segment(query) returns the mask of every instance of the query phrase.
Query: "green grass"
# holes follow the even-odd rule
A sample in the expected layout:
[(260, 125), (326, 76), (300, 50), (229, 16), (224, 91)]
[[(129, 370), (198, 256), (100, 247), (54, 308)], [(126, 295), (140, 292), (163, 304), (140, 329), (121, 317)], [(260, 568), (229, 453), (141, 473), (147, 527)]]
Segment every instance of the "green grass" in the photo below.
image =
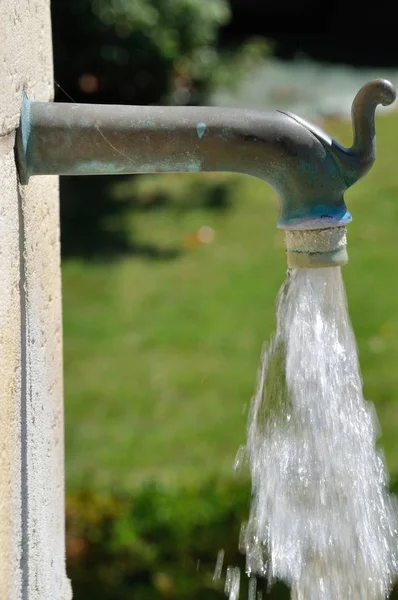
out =
[[(215, 229), (214, 243), (188, 250), (174, 260), (152, 260), (132, 256), (105, 263), (64, 261), (63, 275), (67, 483), (70, 488), (89, 483), (98, 487), (132, 487), (149, 480), (158, 480), (168, 484), (187, 483), (211, 477), (233, 476), (232, 466), (237, 449), (244, 441), (248, 405), (253, 392), (261, 347), (274, 328), (274, 301), (286, 271), (282, 232), (276, 230), (277, 202), (273, 191), (263, 183), (248, 177), (233, 176), (232, 208), (224, 213), (196, 208), (192, 211), (167, 209), (131, 213), (131, 226), (139, 240), (163, 246), (178, 246), (203, 224)], [(375, 403), (383, 434), (381, 440), (392, 475), (398, 475), (398, 168), (398, 114), (378, 118), (378, 159), (371, 173), (345, 196), (355, 220), (349, 228), (349, 263), (344, 269), (350, 312), (357, 338), (366, 397)], [(152, 186), (176, 189), (181, 196), (197, 175), (139, 178), (135, 185), (146, 190)], [(327, 130), (345, 143), (349, 142), (349, 125), (336, 123), (327, 125)], [(120, 184), (119, 195), (125, 193), (125, 183)]]

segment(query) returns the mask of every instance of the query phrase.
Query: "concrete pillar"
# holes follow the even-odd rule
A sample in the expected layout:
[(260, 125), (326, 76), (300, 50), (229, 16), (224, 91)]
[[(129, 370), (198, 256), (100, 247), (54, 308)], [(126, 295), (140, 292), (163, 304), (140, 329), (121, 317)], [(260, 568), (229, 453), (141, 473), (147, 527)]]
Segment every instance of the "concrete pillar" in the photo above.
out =
[(70, 600), (71, 590), (65, 572), (64, 515), (64, 469), (61, 304), (58, 186), (57, 177), (34, 178), (24, 189), (18, 183), (14, 157), (15, 130), (18, 124), (23, 89), (33, 100), (50, 100), (53, 92), (50, 0), (0, 0), (0, 600)]

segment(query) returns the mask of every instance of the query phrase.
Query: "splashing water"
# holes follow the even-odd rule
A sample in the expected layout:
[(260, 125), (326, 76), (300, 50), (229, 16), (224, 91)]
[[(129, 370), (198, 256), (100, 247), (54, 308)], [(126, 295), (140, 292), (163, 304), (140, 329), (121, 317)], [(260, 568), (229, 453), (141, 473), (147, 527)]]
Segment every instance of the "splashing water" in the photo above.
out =
[(257, 390), (252, 403), (248, 432), (247, 454), (251, 472), (253, 496), (249, 521), (243, 533), (243, 543), (249, 575), (266, 575), (270, 581), (278, 578), (290, 585), (294, 600), (374, 600), (386, 597), (398, 572), (397, 523), (395, 500), (387, 491), (387, 474), (382, 455), (376, 450), (377, 422), (372, 405), (364, 401), (355, 341), (348, 314), (344, 287), (340, 267), (320, 269), (291, 270), (278, 296), (276, 333), (264, 355)]

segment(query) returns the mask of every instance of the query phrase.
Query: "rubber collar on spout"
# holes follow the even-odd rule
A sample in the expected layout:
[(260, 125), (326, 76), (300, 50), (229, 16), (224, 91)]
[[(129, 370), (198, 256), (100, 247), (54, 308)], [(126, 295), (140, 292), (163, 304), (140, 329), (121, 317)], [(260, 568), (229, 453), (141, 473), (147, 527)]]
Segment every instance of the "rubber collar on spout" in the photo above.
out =
[(329, 228), (310, 230), (285, 230), (285, 238), (287, 253), (288, 268), (319, 268), (340, 266), (348, 263), (348, 257), (346, 247), (346, 227), (343, 226)]

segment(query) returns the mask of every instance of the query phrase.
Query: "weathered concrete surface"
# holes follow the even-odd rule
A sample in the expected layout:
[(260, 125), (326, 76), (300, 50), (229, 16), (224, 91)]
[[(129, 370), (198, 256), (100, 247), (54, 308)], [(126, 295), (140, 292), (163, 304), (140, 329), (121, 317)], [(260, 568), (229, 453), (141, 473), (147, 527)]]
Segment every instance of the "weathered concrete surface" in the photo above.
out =
[(50, 7), (50, 0), (0, 0), (0, 43), (1, 47), (0, 62), (0, 136), (15, 130), (19, 122), (21, 95), (24, 88), (28, 90), (31, 97), (37, 100), (46, 100), (50, 98), (53, 90), (52, 46), (51, 33)]
[(24, 189), (18, 184), (13, 149), (23, 89), (33, 100), (49, 100), (53, 93), (51, 31), (49, 0), (0, 0), (0, 300), (0, 600), (68, 600), (72, 595), (65, 573), (64, 540), (64, 484), (61, 300), (57, 177), (34, 178)]
[(0, 598), (19, 598), (21, 586), (20, 557), (21, 530), (20, 461), (20, 408), (21, 386), (20, 351), (21, 342), (20, 311), (19, 273), (18, 197), (13, 148), (14, 138), (10, 136), (0, 138), (0, 300)]

